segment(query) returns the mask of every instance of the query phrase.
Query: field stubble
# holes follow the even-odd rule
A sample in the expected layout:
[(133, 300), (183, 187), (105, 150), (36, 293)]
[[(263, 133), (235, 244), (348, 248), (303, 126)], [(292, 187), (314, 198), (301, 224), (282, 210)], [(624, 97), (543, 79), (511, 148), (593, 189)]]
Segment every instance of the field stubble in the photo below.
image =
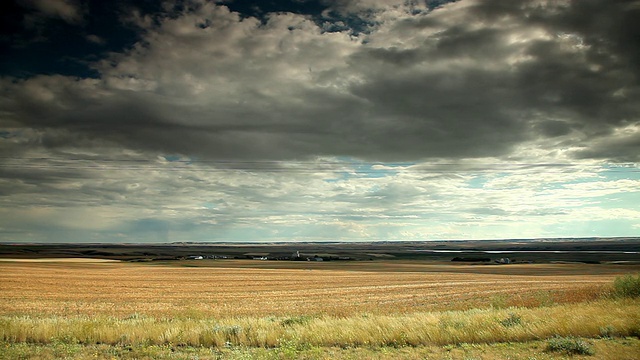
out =
[[(339, 266), (329, 265), (323, 268), (293, 269), (241, 268), (242, 262), (217, 262), (215, 267), (183, 267), (122, 263), (40, 263), (0, 262), (0, 314), (69, 315), (98, 315), (125, 316), (137, 313), (161, 317), (202, 317), (329, 315), (346, 316), (365, 313), (380, 314), (397, 314), (441, 310), (460, 310), (485, 307), (534, 306), (583, 301), (598, 298), (617, 275), (629, 270), (624, 267), (608, 267), (604, 275), (591, 273), (589, 265), (582, 265), (583, 274), (575, 274), (574, 265), (553, 265), (554, 273), (549, 272), (550, 265), (515, 265), (510, 267), (515, 274), (504, 273), (506, 267), (494, 266), (495, 273), (477, 273), (472, 271), (487, 272), (491, 267), (456, 266), (439, 268), (414, 266), (407, 271), (385, 270), (377, 263), (373, 271), (354, 271), (349, 267), (345, 270)], [(546, 275), (521, 275), (525, 273)]]

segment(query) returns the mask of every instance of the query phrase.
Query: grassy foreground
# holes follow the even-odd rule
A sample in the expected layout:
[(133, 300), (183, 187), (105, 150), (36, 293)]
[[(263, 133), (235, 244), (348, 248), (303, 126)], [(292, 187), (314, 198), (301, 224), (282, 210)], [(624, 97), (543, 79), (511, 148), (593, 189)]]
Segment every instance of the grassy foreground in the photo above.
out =
[(15, 359), (179, 359), (262, 359), (266, 360), (285, 359), (383, 359), (387, 360), (398, 359), (458, 359), (462, 360), (489, 359), (537, 360), (568, 359), (634, 360), (640, 358), (640, 340), (636, 338), (599, 338), (586, 340), (595, 355), (572, 355), (567, 353), (547, 351), (547, 341), (532, 341), (517, 343), (471, 344), (466, 343), (444, 346), (392, 347), (367, 347), (349, 348), (327, 347), (297, 347), (287, 344), (274, 348), (231, 347), (227, 348), (179, 347), (168, 345), (133, 346), (87, 345), (56, 343), (52, 344), (0, 343), (0, 358)]
[[(609, 298), (587, 303), (570, 304), (533, 308), (485, 309), (420, 313), (404, 315), (365, 315), (345, 317), (311, 317), (257, 318), (249, 317), (221, 319), (161, 319), (143, 316), (132, 316), (124, 318), (83, 316), (60, 317), (0, 316), (0, 338), (5, 358), (173, 358), (310, 358), (438, 358), (524, 358), (515, 353), (534, 359), (559, 358), (575, 354), (586, 356), (597, 354), (598, 358), (633, 359), (640, 357), (640, 300), (632, 298)], [(592, 339), (583, 343), (584, 351), (573, 345), (578, 338)], [(560, 339), (560, 346), (552, 347), (553, 339)]]
[(633, 299), (605, 299), (593, 302), (536, 308), (484, 309), (461, 311), (418, 313), (404, 315), (366, 315), (343, 317), (321, 317), (259, 318), (248, 317), (220, 319), (205, 318), (161, 319), (143, 316), (133, 316), (125, 318), (82, 316), (59, 317), (0, 316), (0, 340), (15, 343), (21, 342), (43, 344), (55, 343), (127, 345), (161, 345), (223, 347), (227, 346), (276, 347), (284, 343), (296, 346), (334, 347), (447, 345), (466, 343), (518, 342), (545, 339), (555, 336), (574, 336), (592, 338), (603, 336), (636, 336), (640, 334), (640, 301)]

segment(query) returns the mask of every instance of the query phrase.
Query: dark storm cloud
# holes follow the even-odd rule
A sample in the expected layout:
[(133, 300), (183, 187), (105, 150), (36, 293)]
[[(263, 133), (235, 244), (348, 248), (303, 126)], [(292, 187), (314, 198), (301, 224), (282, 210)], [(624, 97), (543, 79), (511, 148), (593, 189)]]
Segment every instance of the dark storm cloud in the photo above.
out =
[(520, 145), (556, 138), (578, 158), (590, 157), (629, 161), (639, 161), (638, 49), (640, 7), (637, 1), (583, 1), (567, 2), (513, 1), (462, 1), (419, 12), (414, 6), (389, 8), (383, 1), (331, 2), (330, 7), (351, 14), (363, 14), (373, 26), (370, 32), (356, 36), (349, 32), (325, 32), (309, 17), (285, 13), (271, 14), (260, 20), (235, 13), (220, 5), (194, 2), (192, 6), (172, 11), (171, 16), (139, 16), (133, 20), (140, 28), (142, 41), (125, 52), (112, 53), (109, 58), (91, 65), (101, 74), (97, 80), (46, 75), (19, 81), (3, 78), (3, 121), (13, 127), (28, 127), (50, 134), (41, 141), (49, 149), (83, 144), (86, 139), (137, 149), (215, 159), (298, 159), (325, 155), (401, 161), (441, 158), (501, 157), (516, 154)]
[[(509, 151), (511, 146), (536, 137), (556, 137), (576, 133), (574, 145), (589, 146), (589, 142), (596, 141), (600, 144), (616, 143), (615, 139), (607, 139), (617, 128), (635, 126), (636, 136), (640, 110), (636, 95), (638, 90), (637, 43), (632, 38), (640, 38), (637, 23), (630, 19), (640, 17), (640, 2), (576, 1), (558, 6), (531, 1), (511, 2), (479, 1), (471, 5), (464, 19), (425, 39), (420, 47), (400, 51), (393, 48), (366, 50), (357, 54), (364, 62), (380, 61), (383, 65), (372, 66), (371, 79), (358, 88), (358, 93), (380, 106), (379, 111), (394, 114), (412, 114), (409, 136), (419, 134), (435, 148), (423, 149), (423, 153), (437, 156), (466, 156), (473, 151), (479, 156), (499, 156)], [(637, 142), (627, 139), (624, 146), (616, 146), (609, 151), (582, 152), (577, 156), (584, 157), (587, 153), (614, 160), (638, 161), (638, 149), (634, 147)], [(428, 65), (439, 61), (456, 62), (472, 62), (447, 70), (420, 74), (419, 71), (405, 73), (407, 78), (401, 78), (390, 69), (410, 67), (421, 63)], [(519, 43), (508, 38), (525, 36), (532, 31), (544, 31), (546, 36)], [(443, 25), (436, 22), (425, 25), (424, 20), (415, 21), (415, 30)], [(518, 53), (527, 60), (508, 64), (503, 60)], [(402, 23), (404, 33), (410, 27), (411, 19)], [(407, 148), (419, 149), (421, 144), (409, 142)], [(492, 64), (501, 64), (499, 68), (486, 68)], [(468, 147), (459, 151), (465, 141)]]
[(566, 135), (570, 133), (571, 129), (570, 125), (562, 121), (557, 121), (551, 120), (549, 121), (545, 121), (540, 123), (536, 125), (538, 130), (543, 136), (552, 138), (555, 137), (562, 136)]
[(453, 73), (413, 75), (407, 73), (407, 78), (389, 78), (384, 75), (366, 84), (354, 88), (355, 93), (371, 101), (375, 110), (371, 112), (382, 119), (383, 124), (376, 134), (381, 154), (386, 150), (401, 159), (405, 153), (408, 159), (418, 159), (424, 156), (447, 158), (497, 156), (507, 153), (512, 145), (527, 139), (528, 135), (525, 131), (522, 121), (511, 117), (503, 106), (495, 104), (495, 99), (500, 98), (504, 101), (510, 96), (499, 74), (490, 74), (473, 70), (457, 70)]

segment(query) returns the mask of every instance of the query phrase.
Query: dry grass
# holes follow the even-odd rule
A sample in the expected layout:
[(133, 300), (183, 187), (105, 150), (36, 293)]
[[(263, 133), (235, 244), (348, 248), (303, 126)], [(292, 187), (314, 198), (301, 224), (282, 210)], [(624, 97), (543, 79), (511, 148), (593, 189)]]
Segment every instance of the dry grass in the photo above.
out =
[[(630, 299), (618, 300), (604, 299), (596, 302), (560, 305), (546, 308), (513, 308), (500, 310), (494, 309), (441, 312), (415, 313), (407, 315), (377, 315), (342, 317), (323, 316), (306, 318), (300, 321), (286, 321), (292, 318), (248, 317), (220, 319), (207, 318), (193, 319), (159, 319), (142, 316), (124, 318), (77, 316), (66, 317), (56, 316), (41, 317), (21, 316), (0, 316), (0, 341), (39, 343), (63, 342), (89, 344), (136, 345), (140, 344), (221, 347), (226, 344), (256, 347), (273, 347), (288, 343), (298, 347), (307, 346), (325, 347), (396, 346), (442, 345), (468, 343), (522, 342), (560, 336), (599, 337), (604, 327), (615, 328), (618, 336), (628, 336), (640, 332), (640, 301)], [(520, 319), (517, 324), (505, 325), (504, 320), (515, 315)]]
[[(179, 267), (121, 263), (40, 263), (0, 262), (0, 314), (63, 315), (98, 315), (125, 316), (138, 313), (159, 317), (211, 316), (215, 317), (323, 315), (344, 316), (363, 313), (382, 314), (398, 314), (437, 310), (459, 310), (475, 308), (519, 306), (535, 306), (584, 301), (598, 298), (613, 281), (616, 273), (610, 270), (603, 275), (592, 273), (590, 266), (582, 265), (583, 274), (575, 274), (575, 265), (525, 265), (484, 267), (462, 266), (424, 269), (414, 266), (412, 271), (397, 271), (390, 266), (389, 271), (383, 271), (377, 263), (373, 271), (353, 271), (352, 264), (345, 265), (348, 271), (334, 265), (311, 269), (267, 269), (234, 267)], [(472, 273), (478, 270), (487, 272), (493, 268), (498, 273), (508, 268), (517, 274)], [(243, 262), (225, 261), (216, 264), (235, 266)], [(520, 275), (525, 271), (537, 275)], [(618, 267), (620, 274), (626, 269)]]

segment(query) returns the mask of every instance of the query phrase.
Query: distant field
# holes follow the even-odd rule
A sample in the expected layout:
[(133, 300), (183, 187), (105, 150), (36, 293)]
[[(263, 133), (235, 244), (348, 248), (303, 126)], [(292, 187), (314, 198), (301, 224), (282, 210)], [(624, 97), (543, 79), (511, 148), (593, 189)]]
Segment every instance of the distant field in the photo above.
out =
[(0, 243), (0, 258), (96, 258), (135, 261), (175, 261), (195, 256), (237, 259), (250, 259), (254, 257), (266, 257), (271, 261), (284, 261), (291, 260), (294, 254), (300, 254), (301, 259), (320, 257), (329, 260), (344, 262), (376, 260), (393, 260), (450, 261), (455, 258), (460, 258), (476, 260), (483, 259), (488, 263), (507, 257), (513, 262), (524, 263), (547, 263), (556, 261), (571, 262), (640, 264), (640, 238), (593, 238), (591, 239), (558, 239), (479, 241), (464, 240), (466, 241), (362, 242), (351, 243), (339, 242), (315, 243), (251, 243), (229, 244), (219, 243), (125, 244), (16, 244)]
[(542, 304), (575, 302), (597, 297), (620, 274), (640, 271), (638, 266), (567, 264), (471, 265), (433, 264), (407, 261), (342, 263), (268, 262), (238, 260), (173, 262), (169, 265), (109, 262), (66, 261), (37, 262), (9, 261), (0, 262), (0, 314), (35, 314), (44, 315), (93, 314), (123, 316), (139, 313), (155, 316), (183, 316), (196, 314), (217, 317), (307, 315), (313, 314), (348, 315), (363, 313), (408, 313), (421, 311), (484, 308), (494, 306), (537, 306)]

